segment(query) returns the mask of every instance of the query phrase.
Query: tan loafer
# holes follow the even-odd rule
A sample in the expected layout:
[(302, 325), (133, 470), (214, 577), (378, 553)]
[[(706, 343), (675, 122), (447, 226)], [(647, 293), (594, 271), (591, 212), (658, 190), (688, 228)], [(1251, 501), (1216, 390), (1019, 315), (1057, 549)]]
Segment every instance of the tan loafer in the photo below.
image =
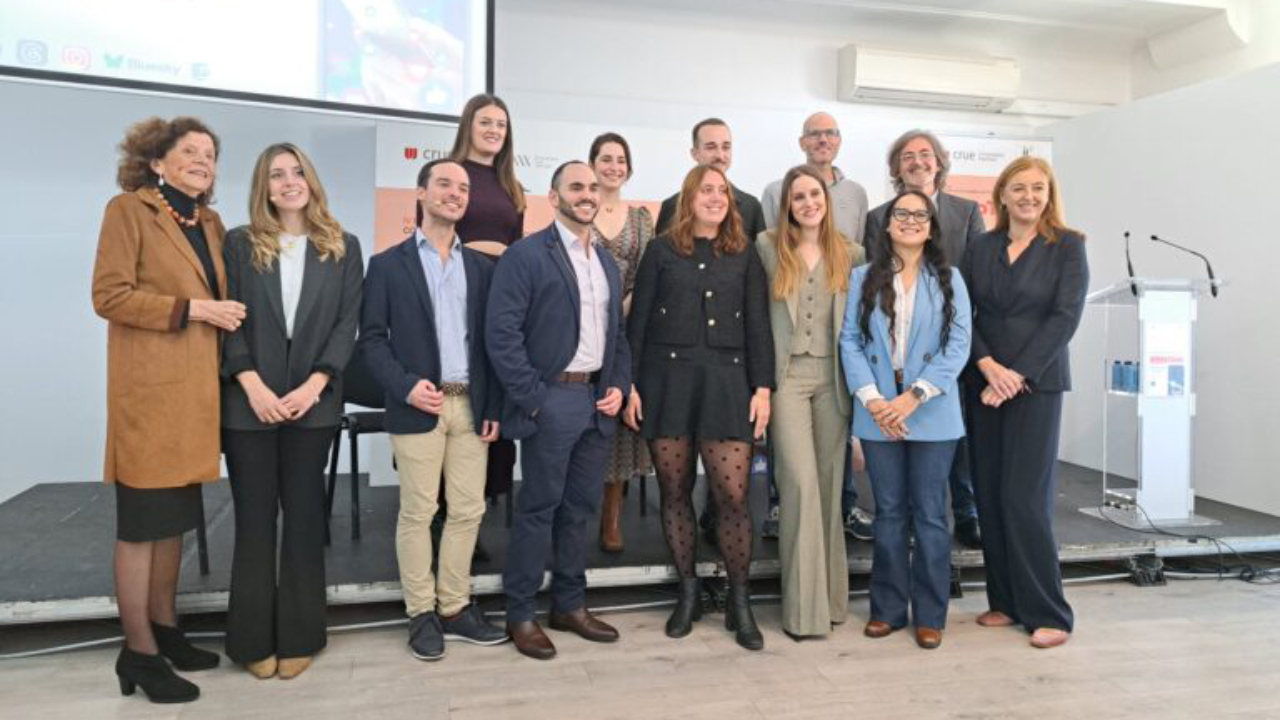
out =
[(255, 677), (259, 679), (268, 679), (276, 675), (278, 667), (277, 658), (273, 655), (261, 660), (250, 662), (245, 664), (245, 668)]
[(977, 617), (976, 622), (979, 626), (986, 627), (1005, 627), (1013, 625), (1015, 621), (1005, 613), (994, 610), (990, 610), (981, 614)]
[(1070, 633), (1064, 630), (1052, 628), (1039, 628), (1034, 631), (1031, 637), (1030, 644), (1034, 647), (1040, 649), (1047, 649), (1057, 647), (1066, 643), (1070, 638)]
[(278, 675), (280, 679), (286, 680), (294, 678), (306, 670), (312, 664), (312, 657), (308, 656), (288, 658), (282, 658), (279, 660)]
[(942, 631), (937, 629), (920, 627), (915, 630), (915, 637), (917, 645), (923, 649), (931, 650), (940, 647), (942, 640)]
[(894, 628), (887, 623), (876, 620), (871, 620), (864, 626), (864, 635), (870, 638), (877, 639), (886, 637), (894, 632)]

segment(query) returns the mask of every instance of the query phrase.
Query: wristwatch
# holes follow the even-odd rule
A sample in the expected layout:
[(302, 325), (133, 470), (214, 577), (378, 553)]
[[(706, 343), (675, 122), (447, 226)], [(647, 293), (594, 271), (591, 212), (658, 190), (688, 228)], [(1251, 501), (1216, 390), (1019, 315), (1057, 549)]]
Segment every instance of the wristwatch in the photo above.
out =
[(912, 385), (910, 388), (911, 393), (920, 404), (923, 404), (927, 401), (928, 397), (927, 393), (923, 387), (919, 385)]

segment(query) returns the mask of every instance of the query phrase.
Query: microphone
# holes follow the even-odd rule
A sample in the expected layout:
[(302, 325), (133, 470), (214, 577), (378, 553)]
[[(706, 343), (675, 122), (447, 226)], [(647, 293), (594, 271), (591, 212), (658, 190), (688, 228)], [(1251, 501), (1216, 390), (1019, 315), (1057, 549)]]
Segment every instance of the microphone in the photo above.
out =
[(1159, 237), (1153, 234), (1149, 238), (1153, 241), (1168, 245), (1199, 258), (1205, 263), (1210, 283), (1210, 289), (1212, 297), (1217, 297), (1218, 293), (1215, 276), (1208, 258), (1204, 254)]
[(1125, 254), (1132, 295), (1138, 296), (1137, 286), (1136, 286), (1134, 269), (1130, 253), (1130, 231), (1124, 231), (1125, 250)]

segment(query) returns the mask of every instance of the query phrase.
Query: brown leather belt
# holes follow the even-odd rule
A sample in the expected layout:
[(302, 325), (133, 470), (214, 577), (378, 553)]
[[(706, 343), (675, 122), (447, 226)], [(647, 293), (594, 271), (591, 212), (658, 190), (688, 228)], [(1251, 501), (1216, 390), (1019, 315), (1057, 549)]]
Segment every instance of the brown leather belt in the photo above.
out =
[(445, 382), (440, 385), (441, 392), (446, 396), (464, 396), (468, 395), (469, 387), (468, 383)]
[(556, 376), (556, 382), (561, 383), (588, 384), (596, 382), (599, 376), (599, 371), (594, 372), (563, 372)]

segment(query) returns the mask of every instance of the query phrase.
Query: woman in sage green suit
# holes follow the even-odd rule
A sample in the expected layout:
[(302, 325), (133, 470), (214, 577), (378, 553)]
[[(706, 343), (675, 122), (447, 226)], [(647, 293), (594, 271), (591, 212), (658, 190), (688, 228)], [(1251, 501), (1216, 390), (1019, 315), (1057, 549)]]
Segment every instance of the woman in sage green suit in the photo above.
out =
[(841, 506), (844, 461), (849, 439), (850, 397), (840, 366), (838, 341), (845, 308), (850, 270), (865, 260), (862, 248), (837, 233), (830, 212), (830, 195), (819, 173), (807, 165), (791, 169), (783, 179), (778, 228), (760, 234), (756, 243), (770, 283), (770, 317), (774, 341), (777, 389), (771, 426), (776, 478), (780, 499), (780, 558), (782, 569), (782, 630), (795, 639), (825, 635), (847, 616), (848, 574)]

